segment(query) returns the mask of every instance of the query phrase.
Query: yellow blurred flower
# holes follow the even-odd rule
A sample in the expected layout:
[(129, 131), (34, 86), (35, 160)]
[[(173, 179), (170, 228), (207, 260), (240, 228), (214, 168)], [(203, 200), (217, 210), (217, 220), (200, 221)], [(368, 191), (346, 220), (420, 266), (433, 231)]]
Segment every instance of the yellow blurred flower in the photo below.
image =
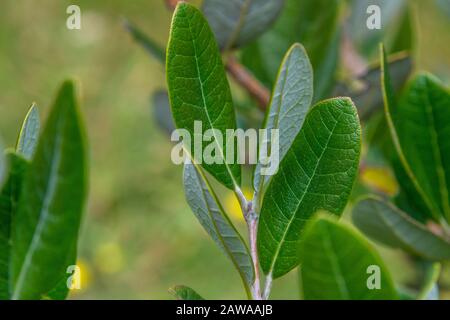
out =
[(123, 253), (122, 249), (118, 243), (114, 242), (107, 242), (99, 245), (96, 249), (94, 253), (94, 262), (97, 269), (106, 274), (113, 274), (121, 271), (124, 265)]
[[(231, 217), (240, 222), (244, 222), (244, 220), (240, 205), (233, 191), (228, 191), (225, 197), (224, 202), (224, 208), (227, 214), (229, 214)], [(253, 196), (253, 192), (251, 189), (243, 187), (242, 191), (247, 199), (247, 200), (251, 200)]]
[(77, 268), (79, 269), (75, 271), (79, 274), (74, 273), (72, 276), (78, 276), (79, 278), (79, 288), (76, 288), (76, 284), (73, 282), (78, 280), (73, 278), (71, 282), (75, 285), (74, 287), (70, 289), (70, 295), (76, 294), (88, 288), (91, 283), (92, 276), (90, 267), (88, 263), (82, 259), (79, 259), (76, 264)]
[(360, 178), (363, 184), (368, 187), (372, 189), (390, 196), (394, 196), (398, 191), (398, 184), (395, 178), (389, 169), (381, 167), (365, 167), (361, 172)]

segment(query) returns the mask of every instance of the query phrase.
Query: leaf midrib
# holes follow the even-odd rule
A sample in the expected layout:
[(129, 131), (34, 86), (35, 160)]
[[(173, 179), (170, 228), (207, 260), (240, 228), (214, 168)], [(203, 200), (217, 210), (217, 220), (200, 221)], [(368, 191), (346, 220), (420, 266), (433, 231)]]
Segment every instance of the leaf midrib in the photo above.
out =
[[(269, 270), (269, 275), (273, 274), (272, 273), (282, 245), (289, 230), (291, 225), (296, 218), (297, 211), (309, 189), (312, 181), (321, 162), (324, 154), (327, 149), (329, 143), (339, 122), (339, 118), (344, 114), (342, 112), (336, 119), (336, 121), (332, 129), (325, 145), (317, 161), (316, 165), (312, 174), (305, 189), (305, 191), (300, 199), (298, 199), (298, 204), (297, 204), (291, 219), (289, 221), (281, 239), (277, 246), (277, 248), (272, 260), (271, 266)], [(306, 140), (306, 133), (305, 138)], [(294, 156), (295, 158), (295, 153)]]
[[(204, 109), (208, 120), (209, 124), (212, 129), (215, 129), (213, 122), (210, 117), (207, 107), (205, 94), (204, 91), (204, 84), (201, 77), (200, 68), (197, 56), (197, 50), (196, 39), (194, 38), (191, 26), (191, 22), (189, 17), (187, 17), (187, 20), (192, 43), (193, 43), (194, 54), (194, 58), (196, 63), (196, 69), (198, 77), (200, 84), (203, 106), (203, 111)], [(212, 130), (215, 144), (219, 147), (220, 154), (224, 162), (224, 165), (232, 181), (234, 188), (238, 185), (227, 163), (222, 149), (223, 147), (218, 144), (218, 140), (215, 133), (215, 130)], [(204, 27), (205, 29), (205, 24), (202, 24), (202, 31)], [(202, 32), (200, 30), (199, 34)]]
[[(55, 146), (53, 150), (53, 156), (51, 162), (51, 168), (47, 186), (44, 193), (43, 205), (42, 206), (39, 215), (39, 220), (34, 232), (33, 237), (24, 260), (21, 267), (17, 281), (12, 294), (12, 300), (19, 299), (24, 283), (25, 278), (31, 265), (35, 251), (40, 242), (43, 230), (50, 213), (49, 211), (49, 207), (54, 195), (56, 189), (58, 174), (61, 158), (61, 151), (62, 139), (61, 134), (56, 134)], [(62, 122), (59, 118), (57, 125), (57, 132), (59, 132), (62, 126)]]
[(322, 242), (325, 248), (328, 252), (328, 255), (330, 259), (332, 269), (335, 276), (336, 281), (338, 284), (340, 292), (345, 300), (351, 299), (350, 298), (349, 290), (340, 265), (338, 257), (335, 253), (335, 250), (329, 234), (329, 228), (325, 226), (322, 238)]

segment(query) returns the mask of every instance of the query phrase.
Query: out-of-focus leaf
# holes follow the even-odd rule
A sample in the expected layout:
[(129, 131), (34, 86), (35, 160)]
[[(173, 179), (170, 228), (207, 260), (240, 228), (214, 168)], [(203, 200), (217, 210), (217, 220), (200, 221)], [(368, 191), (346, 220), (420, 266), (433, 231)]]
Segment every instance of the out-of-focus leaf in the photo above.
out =
[(5, 300), (10, 298), (10, 270), (9, 270), (11, 254), (11, 221), (16, 212), (18, 202), (24, 174), (28, 168), (29, 164), (22, 156), (9, 151), (6, 154), (9, 164), (9, 174), (5, 184), (0, 192), (0, 300)]
[(160, 63), (164, 64), (166, 59), (165, 49), (163, 48), (152, 39), (149, 37), (136, 26), (129, 21), (125, 19), (124, 25), (125, 29), (130, 33), (135, 41), (139, 44), (152, 56), (157, 59)]
[(202, 297), (195, 291), (189, 287), (180, 285), (173, 287), (169, 289), (169, 293), (173, 295), (177, 300), (204, 300), (204, 298)]
[[(270, 130), (275, 129), (279, 130), (278, 152), (280, 161), (284, 157), (301, 128), (312, 101), (313, 95), (313, 71), (306, 52), (301, 44), (294, 44), (286, 54), (281, 65), (275, 87), (273, 91), (270, 105), (267, 111), (264, 128), (268, 130), (266, 140), (271, 142)], [(254, 188), (257, 193), (263, 191), (269, 180), (270, 176), (266, 175), (260, 176), (262, 166), (259, 162), (255, 169), (254, 176)], [(268, 144), (268, 150), (271, 150), (271, 144)], [(270, 158), (270, 152), (266, 155)]]
[(285, 53), (292, 44), (298, 42), (303, 44), (311, 60), (314, 72), (314, 102), (328, 96), (330, 85), (334, 83), (335, 67), (338, 59), (339, 39), (340, 35), (337, 29), (340, 3), (338, 0), (287, 0), (285, 7), (280, 17), (272, 28), (251, 45), (243, 50), (242, 62), (267, 86), (271, 87), (275, 80), (280, 63)]
[(430, 75), (420, 74), (413, 79), (408, 85), (399, 102), (386, 104), (386, 114), (399, 156), (409, 176), (431, 210), (433, 215), (437, 221), (444, 219), (450, 222), (450, 197), (449, 193), (450, 177), (450, 137), (449, 133), (450, 125), (450, 91), (441, 84), (437, 79)]
[(448, 0), (435, 0), (435, 1), (443, 13), (444, 12), (450, 19), (450, 1)]
[[(334, 96), (350, 96), (357, 106), (359, 115), (362, 120), (367, 120), (373, 113), (382, 108), (383, 104), (382, 90), (380, 84), (380, 74), (381, 70), (379, 64), (370, 68), (368, 72), (358, 78), (359, 85), (359, 89), (353, 89), (344, 84), (339, 84), (335, 89)], [(389, 68), (391, 73), (393, 89), (397, 92), (401, 90), (405, 84), (412, 70), (412, 61), (410, 57), (403, 53), (391, 57), (393, 58), (389, 59)]]
[(39, 140), (37, 148), (29, 169), (24, 179), (20, 200), (17, 208), (17, 212), (12, 221), (12, 237), (13, 241), (11, 270), (12, 276), (11, 295), (13, 299), (39, 299), (55, 287), (66, 269), (67, 257), (78, 236), (78, 232), (87, 191), (87, 171), (85, 137), (85, 129), (78, 110), (73, 83), (68, 81), (61, 87)]
[(450, 259), (450, 241), (434, 234), (423, 225), (416, 221), (393, 205), (375, 197), (368, 197), (359, 201), (353, 210), (352, 220), (356, 226), (369, 237), (379, 242), (392, 247), (402, 249), (410, 253), (432, 261), (440, 261)]
[[(329, 217), (324, 217), (316, 219), (306, 228), (300, 242), (299, 253), (301, 264), (300, 271), (304, 298), (308, 300), (360, 300), (397, 299), (398, 297), (390, 275), (382, 260), (378, 254), (362, 236), (343, 224), (337, 222)], [(370, 289), (370, 285), (376, 285), (376, 280), (372, 280), (371, 277), (376, 278), (379, 276), (379, 287)]]
[[(193, 6), (186, 3), (179, 3), (174, 13), (170, 35), (167, 57), (167, 81), (172, 112), (177, 128), (186, 129), (194, 137), (195, 122), (202, 124), (202, 134), (209, 129), (213, 132), (212, 141), (203, 141), (203, 151), (210, 144), (215, 145), (216, 154), (223, 162), (209, 164), (202, 160), (202, 155), (195, 154), (195, 144), (193, 139), (189, 151), (197, 163), (202, 163), (203, 168), (229, 189), (233, 189), (240, 184), (241, 176), (241, 168), (237, 161), (227, 161), (226, 139), (217, 139), (226, 136), (226, 129), (236, 129), (236, 122), (229, 85), (225, 73), (221, 57), (215, 41), (214, 36), (201, 12)], [(217, 137), (215, 131), (220, 131), (221, 136)], [(237, 155), (236, 147), (233, 155)]]
[(402, 164), (398, 156), (394, 155), (391, 158), (392, 167), (393, 167), (396, 178), (399, 184), (399, 192), (395, 198), (394, 197), (394, 202), (398, 208), (416, 220), (422, 223), (426, 223), (432, 216), (432, 214), (414, 185)]
[(37, 143), (39, 137), (40, 123), (39, 114), (36, 105), (33, 103), (27, 114), (24, 121), (17, 141), (16, 150), (19, 153), (29, 160), (31, 159), (34, 153)]
[(441, 84), (438, 79), (426, 74), (418, 76), (411, 81), (397, 107), (390, 109), (393, 123), (405, 158), (418, 182), (428, 196), (439, 210), (440, 215), (450, 222), (450, 111), (450, 91)]
[(166, 133), (171, 134), (175, 130), (175, 126), (172, 115), (170, 109), (170, 105), (167, 91), (156, 91), (152, 97), (152, 112), (155, 120), (160, 128), (166, 132)]
[[(416, 88), (410, 86), (407, 93), (403, 99), (407, 99), (411, 95), (413, 101), (407, 103), (403, 101), (401, 107), (398, 102), (393, 91), (391, 78), (388, 67), (386, 53), (383, 45), (380, 45), (381, 77), (381, 84), (383, 92), (386, 119), (391, 133), (393, 143), (397, 152), (399, 158), (412, 184), (423, 200), (433, 218), (437, 221), (441, 221), (440, 211), (440, 207), (432, 197), (437, 194), (429, 191), (429, 187), (434, 188), (438, 186), (439, 193), (441, 190), (442, 176), (438, 173), (439, 183), (430, 186), (428, 177), (424, 176), (430, 171), (436, 170), (431, 164), (438, 160), (442, 162), (442, 159), (436, 158), (436, 146), (439, 146), (436, 135), (437, 130), (433, 133), (430, 129), (435, 130), (435, 123), (430, 123), (430, 120), (434, 120), (436, 110), (432, 108), (431, 101), (424, 101), (425, 105), (416, 105), (425, 98), (430, 98), (419, 85), (427, 84), (428, 80), (421, 80), (425, 76), (419, 76), (412, 84), (420, 87)], [(439, 120), (440, 130), (446, 125)], [(419, 96), (415, 97), (416, 91), (420, 92)], [(428, 157), (427, 162), (423, 163), (423, 159)], [(427, 150), (432, 154), (427, 154), (423, 150)], [(436, 172), (432, 172), (433, 176), (436, 178)], [(426, 169), (422, 168), (423, 165), (428, 166)], [(412, 167), (411, 161), (417, 168)], [(442, 101), (432, 101), (434, 102), (442, 103)], [(405, 107), (412, 108), (407, 111)], [(412, 159), (415, 155), (418, 159)], [(440, 89), (436, 91), (442, 93)], [(417, 124), (413, 123), (417, 120)]]
[(336, 98), (321, 102), (314, 106), (307, 115), (302, 128), (280, 165), (278, 172), (271, 180), (264, 196), (259, 223), (258, 236), (258, 250), (263, 273), (270, 274), (275, 278), (280, 277), (298, 265), (297, 248), (297, 243), (306, 221), (319, 210), (325, 210), (336, 215), (341, 215), (350, 195), (358, 169), (361, 143), (361, 131), (356, 109), (352, 101), (348, 98)]
[(203, 227), (211, 237), (231, 260), (238, 271), (241, 277), (248, 294), (250, 293), (250, 289), (254, 281), (254, 273), (252, 261), (246, 245), (241, 237), (225, 213), (216, 196), (207, 183), (206, 179), (198, 169), (191, 163), (186, 163), (184, 167), (184, 188), (187, 201), (195, 215)]
[(393, 37), (391, 44), (391, 52), (393, 53), (403, 51), (407, 51), (409, 52), (413, 50), (414, 44), (414, 32), (412, 28), (413, 24), (411, 12), (408, 8), (405, 8), (401, 17), (397, 32), (395, 33), (395, 37)]
[[(407, 24), (410, 23), (407, 5), (407, 1), (403, 0), (358, 0), (352, 2), (351, 15), (350, 14), (348, 29), (355, 45), (361, 54), (370, 59), (376, 56), (378, 43), (382, 42), (386, 43), (388, 48), (389, 52), (396, 52), (392, 49), (401, 50), (409, 50), (411, 47), (411, 26)], [(370, 15), (366, 10), (372, 5), (376, 5), (380, 8), (381, 20), (381, 29), (370, 29), (366, 26), (367, 20)]]
[(219, 0), (204, 0), (202, 9), (216, 37), (218, 43), (221, 49), (229, 49), (243, 46), (255, 39), (268, 29), (276, 19), (280, 13), (284, 4), (284, 0), (229, 0), (225, 1)]
[(0, 189), (2, 186), (5, 178), (6, 172), (6, 162), (4, 152), (4, 148), (1, 139), (0, 140)]

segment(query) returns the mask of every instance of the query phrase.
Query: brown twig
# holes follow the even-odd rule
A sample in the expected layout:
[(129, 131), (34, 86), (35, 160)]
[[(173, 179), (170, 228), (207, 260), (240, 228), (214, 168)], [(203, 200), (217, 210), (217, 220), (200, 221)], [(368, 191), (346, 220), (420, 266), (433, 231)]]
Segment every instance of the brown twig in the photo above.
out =
[(186, 0), (165, 0), (165, 1), (167, 8), (173, 11), (176, 7), (179, 1), (180, 2), (186, 2)]
[(228, 72), (238, 84), (248, 91), (248, 92), (258, 103), (259, 108), (263, 111), (265, 111), (270, 101), (270, 92), (257, 79), (253, 77), (250, 72), (233, 57), (231, 55), (227, 61), (226, 68)]

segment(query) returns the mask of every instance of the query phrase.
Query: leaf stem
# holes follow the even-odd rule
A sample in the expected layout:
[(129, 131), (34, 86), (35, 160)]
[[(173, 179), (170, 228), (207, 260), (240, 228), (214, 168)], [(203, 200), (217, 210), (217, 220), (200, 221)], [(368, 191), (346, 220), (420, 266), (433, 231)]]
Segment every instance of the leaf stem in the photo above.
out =
[(273, 281), (272, 274), (270, 273), (266, 276), (265, 283), (263, 297), (264, 300), (268, 300), (270, 295), (270, 293), (272, 286), (272, 279)]
[(262, 300), (261, 289), (260, 275), (259, 266), (259, 260), (257, 248), (257, 238), (258, 220), (258, 216), (254, 209), (253, 202), (247, 200), (239, 187), (236, 187), (235, 192), (240, 204), (242, 212), (248, 228), (249, 236), (250, 248), (250, 252), (253, 264), (254, 270), (254, 274), (255, 278), (251, 290), (253, 300)]
[(238, 62), (236, 58), (230, 55), (227, 60), (226, 68), (228, 72), (234, 80), (250, 94), (258, 103), (259, 108), (263, 111), (265, 111), (269, 103), (270, 99), (270, 94), (269, 90), (246, 69), (243, 65)]

